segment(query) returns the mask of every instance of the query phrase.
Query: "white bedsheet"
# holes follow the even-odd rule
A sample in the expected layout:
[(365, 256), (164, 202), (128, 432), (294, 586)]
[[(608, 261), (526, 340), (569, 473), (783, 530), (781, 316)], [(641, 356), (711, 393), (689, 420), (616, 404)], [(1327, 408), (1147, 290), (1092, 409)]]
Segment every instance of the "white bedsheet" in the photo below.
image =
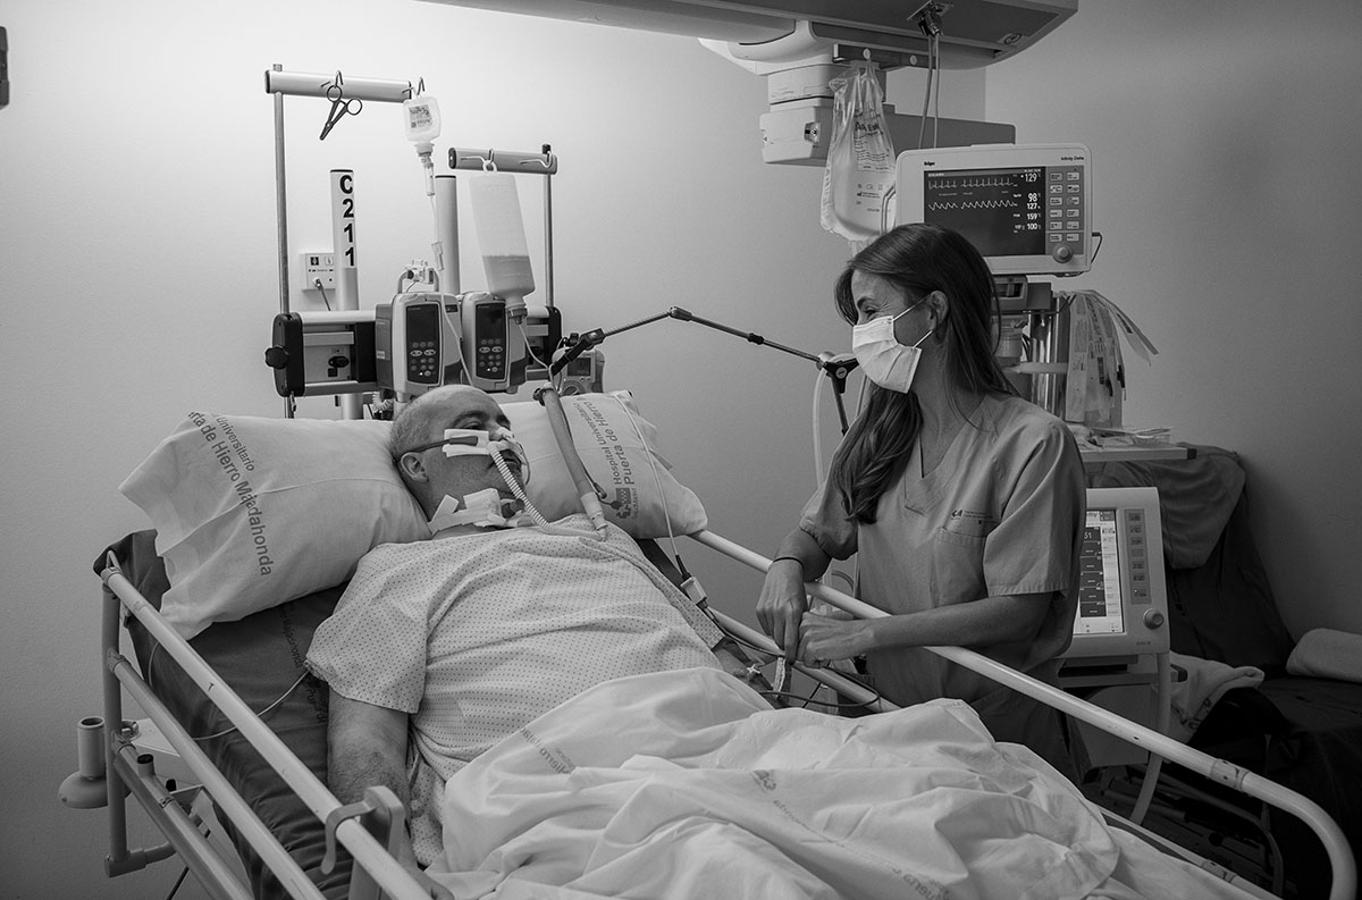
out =
[(1136, 897), (1244, 897), (1239, 890), (1110, 828), (1069, 783), (1023, 746), (993, 742), (967, 704), (940, 701), (861, 719), (843, 719), (800, 710), (772, 710), (745, 685), (719, 671), (698, 669), (623, 678), (594, 688), (543, 716), (466, 767), (446, 785), (443, 813), (445, 854), (428, 872), (460, 896), (696, 898), (733, 897), (991, 898)]

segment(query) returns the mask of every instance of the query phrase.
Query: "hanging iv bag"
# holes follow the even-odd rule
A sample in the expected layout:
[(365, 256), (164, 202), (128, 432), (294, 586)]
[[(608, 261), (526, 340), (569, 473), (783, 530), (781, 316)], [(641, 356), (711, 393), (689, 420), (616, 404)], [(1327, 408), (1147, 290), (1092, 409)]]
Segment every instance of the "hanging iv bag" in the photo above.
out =
[(827, 157), (821, 199), (821, 223), (824, 228), (847, 239), (856, 250), (880, 234), (884, 198), (895, 177), (895, 153), (883, 113), (884, 96), (874, 64), (858, 62), (830, 82), (834, 95), (834, 130)]

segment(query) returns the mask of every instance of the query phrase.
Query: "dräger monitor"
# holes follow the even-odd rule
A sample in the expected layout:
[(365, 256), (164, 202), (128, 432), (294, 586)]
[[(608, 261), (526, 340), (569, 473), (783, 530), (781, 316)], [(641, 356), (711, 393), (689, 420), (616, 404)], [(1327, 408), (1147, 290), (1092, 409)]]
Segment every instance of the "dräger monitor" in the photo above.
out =
[(1125, 665), (1139, 656), (1169, 652), (1170, 645), (1158, 494), (1154, 487), (1092, 488), (1087, 490), (1087, 511), (1080, 558), (1080, 588), (1072, 643), (1065, 655), (1065, 669)]
[(945, 227), (963, 234), (981, 251), (994, 275), (1076, 275), (1091, 267), (1091, 173), (1087, 148), (1077, 144), (990, 145), (905, 151), (896, 158), (896, 224), (923, 222)]

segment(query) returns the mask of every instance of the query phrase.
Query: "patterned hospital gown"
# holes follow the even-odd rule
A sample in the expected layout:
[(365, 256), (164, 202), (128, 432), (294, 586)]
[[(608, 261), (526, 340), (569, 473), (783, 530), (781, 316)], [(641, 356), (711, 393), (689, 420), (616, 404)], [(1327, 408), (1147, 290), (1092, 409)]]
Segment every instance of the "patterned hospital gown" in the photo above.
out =
[(602, 681), (627, 675), (719, 664), (709, 649), (722, 637), (712, 622), (648, 563), (630, 537), (612, 526), (604, 542), (593, 537), (585, 517), (576, 516), (555, 523), (583, 533), (567, 536), (526, 527), (377, 547), (365, 556), (332, 617), (318, 628), (307, 659), (310, 669), (344, 697), (408, 713), (411, 717), (412, 837), (418, 859), (428, 865), (441, 851), (439, 819), (444, 781), (481, 752), (561, 702)]

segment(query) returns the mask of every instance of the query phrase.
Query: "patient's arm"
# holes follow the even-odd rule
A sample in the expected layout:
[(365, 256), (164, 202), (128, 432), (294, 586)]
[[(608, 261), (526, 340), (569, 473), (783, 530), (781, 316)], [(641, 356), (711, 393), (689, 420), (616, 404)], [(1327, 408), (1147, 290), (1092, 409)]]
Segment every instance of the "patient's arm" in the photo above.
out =
[(362, 801), (366, 787), (382, 785), (390, 789), (405, 806), (409, 806), (410, 794), (406, 768), (408, 715), (403, 712), (346, 698), (333, 689), (330, 694), (328, 742), (328, 781), (333, 793), (344, 804)]

